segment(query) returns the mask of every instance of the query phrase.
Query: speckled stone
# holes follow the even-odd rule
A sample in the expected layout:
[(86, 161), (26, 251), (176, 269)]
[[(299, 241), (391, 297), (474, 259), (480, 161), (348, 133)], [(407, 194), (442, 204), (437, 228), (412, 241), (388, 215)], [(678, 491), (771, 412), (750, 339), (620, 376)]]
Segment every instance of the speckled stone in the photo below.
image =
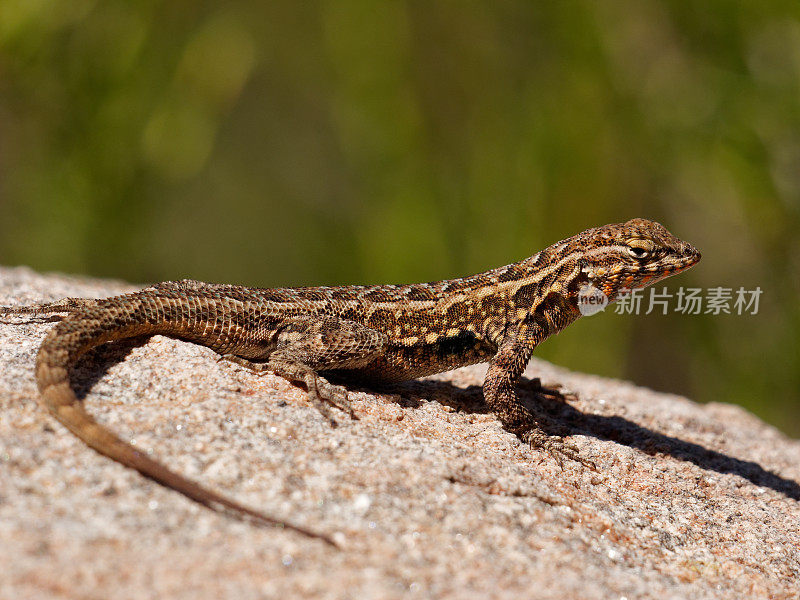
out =
[[(480, 389), (485, 366), (470, 367), (379, 393), (357, 389), (351, 394), (359, 422), (340, 415), (340, 427), (332, 428), (305, 401), (302, 390), (273, 375), (258, 376), (223, 362), (205, 348), (156, 336), (142, 345), (113, 344), (89, 354), (73, 372), (77, 389), (86, 391), (87, 408), (111, 428), (180, 472), (266, 512), (333, 535), (346, 547), (342, 552), (284, 530), (258, 528), (215, 514), (87, 449), (39, 407), (32, 369), (37, 347), (50, 325), (0, 323), (0, 598), (407, 598), (750, 598), (798, 598), (800, 591), (800, 445), (738, 407), (722, 403), (703, 405), (622, 382), (569, 372), (534, 359), (526, 375), (560, 383), (578, 397), (548, 406), (554, 423), (597, 465), (597, 472), (566, 462), (563, 471), (552, 459), (518, 442), (482, 407)], [(0, 268), (0, 305), (71, 296), (103, 296), (132, 290), (129, 284), (40, 275), (23, 268)]]

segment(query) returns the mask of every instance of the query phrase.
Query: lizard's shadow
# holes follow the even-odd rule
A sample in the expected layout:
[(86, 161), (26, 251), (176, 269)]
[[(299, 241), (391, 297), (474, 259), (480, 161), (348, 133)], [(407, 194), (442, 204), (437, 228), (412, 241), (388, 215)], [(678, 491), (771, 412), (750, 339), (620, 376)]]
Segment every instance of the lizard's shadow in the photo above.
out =
[[(538, 384), (533, 380), (522, 378), (517, 387), (521, 400), (529, 407), (536, 407), (542, 430), (549, 435), (585, 435), (626, 445), (650, 455), (665, 454), (677, 459), (690, 462), (704, 469), (724, 474), (735, 474), (756, 485), (772, 489), (794, 500), (800, 500), (800, 484), (765, 469), (755, 462), (735, 458), (695, 443), (686, 441), (651, 430), (623, 417), (588, 414), (579, 411), (564, 400), (537, 397)], [(400, 404), (406, 406), (418, 406), (425, 400), (435, 400), (458, 411), (473, 413), (488, 413), (488, 407), (484, 404), (481, 386), (459, 387), (447, 382), (423, 380), (403, 383), (392, 387), (392, 392), (402, 396)]]
[[(626, 445), (650, 455), (664, 454), (693, 463), (701, 468), (724, 474), (735, 474), (756, 485), (769, 488), (795, 500), (800, 500), (800, 484), (765, 469), (753, 461), (742, 460), (702, 446), (654, 431), (619, 416), (605, 416), (580, 412), (565, 401), (537, 395), (538, 382), (522, 377), (517, 387), (521, 400), (530, 408), (536, 408), (541, 430), (550, 435), (585, 435)], [(483, 414), (490, 412), (483, 399), (481, 387), (475, 385), (460, 387), (448, 382), (429, 380), (414, 380), (385, 387), (372, 385), (366, 386), (351, 382), (347, 384), (348, 388), (389, 393), (393, 400), (402, 406), (417, 407), (428, 401), (435, 400), (460, 412)], [(77, 396), (82, 399), (112, 365), (122, 360), (135, 348), (145, 343), (149, 337), (144, 336), (103, 345), (92, 350), (75, 365), (72, 385)]]
[(122, 361), (136, 348), (145, 344), (153, 336), (143, 335), (143, 336), (128, 338), (103, 344), (91, 349), (70, 368), (70, 383), (73, 390), (79, 400), (83, 400), (95, 385), (107, 372), (114, 365)]

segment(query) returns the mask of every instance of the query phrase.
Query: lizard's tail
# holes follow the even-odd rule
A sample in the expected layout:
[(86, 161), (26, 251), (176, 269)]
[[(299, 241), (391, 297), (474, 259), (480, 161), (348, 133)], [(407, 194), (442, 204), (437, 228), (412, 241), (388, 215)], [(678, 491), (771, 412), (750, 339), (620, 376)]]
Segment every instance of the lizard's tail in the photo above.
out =
[(157, 306), (139, 294), (131, 294), (126, 298), (134, 300), (138, 295), (141, 301), (138, 309), (120, 310), (108, 310), (119, 304), (104, 305), (106, 301), (100, 300), (92, 307), (88, 306), (69, 315), (49, 332), (39, 350), (36, 365), (36, 379), (44, 405), (55, 418), (86, 444), (101, 454), (138, 471), (143, 475), (215, 511), (228, 513), (244, 520), (287, 528), (336, 546), (334, 541), (326, 536), (263, 514), (207, 489), (172, 471), (144, 454), (95, 421), (84, 409), (71, 387), (69, 379), (69, 368), (79, 357), (92, 348), (108, 341), (123, 339), (140, 335), (162, 333), (174, 336), (180, 329), (192, 326), (185, 308), (181, 309), (184, 314), (171, 314), (166, 301)]

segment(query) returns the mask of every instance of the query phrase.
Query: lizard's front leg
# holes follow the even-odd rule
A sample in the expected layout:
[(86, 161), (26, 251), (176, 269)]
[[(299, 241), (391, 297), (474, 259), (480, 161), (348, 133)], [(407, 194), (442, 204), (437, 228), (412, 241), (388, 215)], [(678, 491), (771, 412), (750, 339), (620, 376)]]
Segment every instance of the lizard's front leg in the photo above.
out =
[(306, 386), (309, 400), (321, 414), (335, 424), (328, 407), (333, 406), (348, 413), (352, 418), (356, 418), (349, 401), (345, 387), (332, 384), (318, 373), (322, 371), (342, 369), (357, 369), (366, 365), (380, 355), (388, 341), (384, 334), (355, 322), (334, 317), (295, 318), (286, 322), (277, 335), (278, 342), (277, 347), (269, 356), (266, 362), (255, 362), (236, 355), (227, 355), (223, 357), (256, 372), (271, 372)]
[(500, 347), (491, 362), (484, 381), (483, 388), (484, 396), (489, 406), (507, 428), (532, 446), (546, 450), (562, 465), (563, 456), (591, 467), (593, 465), (580, 457), (575, 446), (564, 441), (561, 437), (549, 435), (542, 430), (535, 415), (528, 411), (517, 396), (516, 385), (529, 360), (535, 347), (535, 340), (524, 332), (517, 338), (505, 341)]

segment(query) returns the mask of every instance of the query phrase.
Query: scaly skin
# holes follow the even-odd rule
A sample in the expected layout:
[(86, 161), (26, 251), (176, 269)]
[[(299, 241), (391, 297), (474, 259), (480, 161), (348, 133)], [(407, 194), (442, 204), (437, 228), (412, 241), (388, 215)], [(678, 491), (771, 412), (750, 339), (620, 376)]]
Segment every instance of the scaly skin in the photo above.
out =
[(485, 400), (507, 429), (555, 455), (582, 461), (572, 446), (542, 432), (533, 416), (517, 398), (515, 387), (536, 346), (580, 317), (577, 301), (579, 289), (590, 284), (614, 301), (622, 291), (642, 288), (693, 266), (700, 258), (699, 252), (655, 222), (635, 218), (629, 222), (590, 229), (555, 244), (522, 261), (468, 277), (425, 284), (262, 289), (190, 281), (164, 282), (131, 294), (98, 300), (70, 299), (47, 305), (0, 309), (0, 314), (26, 313), (31, 314), (67, 313), (42, 342), (36, 364), (36, 377), (43, 403), (55, 418), (93, 449), (208, 507), (261, 523), (281, 525), (333, 544), (331, 539), (246, 507), (181, 476), (133, 448), (88, 415), (70, 387), (69, 369), (81, 355), (101, 344), (134, 336), (160, 334), (205, 345), (224, 357), (257, 372), (270, 371), (307, 386), (309, 400), (330, 419), (329, 405), (352, 413), (345, 389), (327, 382), (330, 375), (365, 381), (402, 381), (484, 361), (490, 363), (483, 387)]

